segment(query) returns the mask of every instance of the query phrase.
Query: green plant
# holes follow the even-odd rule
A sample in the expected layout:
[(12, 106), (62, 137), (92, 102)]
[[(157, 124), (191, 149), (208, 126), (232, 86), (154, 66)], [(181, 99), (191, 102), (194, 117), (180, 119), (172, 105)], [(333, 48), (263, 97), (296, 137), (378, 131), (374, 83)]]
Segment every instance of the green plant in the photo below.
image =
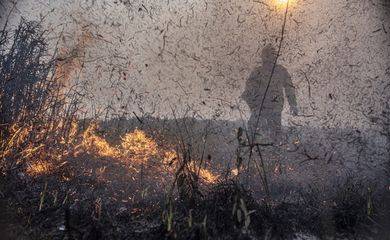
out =
[(40, 200), (39, 207), (39, 211), (41, 211), (43, 207), (46, 195), (47, 187), (47, 182), (45, 182), (44, 189), (40, 194)]
[(246, 206), (245, 201), (244, 199), (237, 196), (235, 196), (235, 199), (232, 212), (233, 217), (236, 217), (239, 224), (240, 225), (241, 225), (244, 232), (247, 232), (251, 221), (250, 215), (257, 211), (253, 210), (248, 210)]

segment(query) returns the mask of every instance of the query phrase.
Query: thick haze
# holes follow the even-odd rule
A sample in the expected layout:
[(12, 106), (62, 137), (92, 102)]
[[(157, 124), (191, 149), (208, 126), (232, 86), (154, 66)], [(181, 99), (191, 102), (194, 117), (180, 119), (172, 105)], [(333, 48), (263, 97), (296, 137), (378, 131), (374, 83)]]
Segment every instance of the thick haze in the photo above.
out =
[[(60, 56), (66, 58), (59, 70), (70, 83), (82, 83), (90, 94), (85, 102), (88, 115), (112, 105), (110, 114), (133, 117), (133, 111), (139, 115), (148, 114), (155, 117), (172, 117), (172, 108), (179, 117), (189, 109), (196, 112), (198, 118), (238, 121), (242, 117), (246, 122), (250, 116), (249, 107), (240, 97), (250, 74), (256, 67), (261, 66), (261, 51), (268, 43), (277, 47), (283, 20), (283, 9), (276, 9), (274, 1), (224, 0), (196, 0), (133, 1), (127, 0), (59, 1), (40, 1), (26, 0), (18, 2), (10, 20), (11, 25), (16, 25), (21, 16), (31, 21), (45, 15), (44, 23), (50, 33), (52, 47), (58, 40)], [(298, 0), (293, 2), (288, 15), (285, 38), (279, 63), (288, 71), (296, 91), (299, 116), (290, 116), (286, 100), (282, 116), (283, 125), (298, 125), (368, 129), (374, 127), (371, 118), (380, 115), (389, 95), (390, 23), (383, 1), (309, 0)], [(3, 2), (1, 22), (10, 8), (10, 2)]]

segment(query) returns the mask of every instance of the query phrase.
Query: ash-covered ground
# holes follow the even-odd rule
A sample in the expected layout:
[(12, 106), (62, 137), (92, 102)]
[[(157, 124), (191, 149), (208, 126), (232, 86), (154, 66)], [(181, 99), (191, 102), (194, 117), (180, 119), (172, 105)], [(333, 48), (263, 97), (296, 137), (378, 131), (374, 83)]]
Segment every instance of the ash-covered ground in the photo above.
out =
[(0, 71), (0, 238), (11, 239), (388, 239), (390, 222), (389, 190), (390, 154), (389, 58), (390, 54), (389, 1), (309, 1), (303, 0), (277, 1), (107, 1), (6, 1), (0, 2)]

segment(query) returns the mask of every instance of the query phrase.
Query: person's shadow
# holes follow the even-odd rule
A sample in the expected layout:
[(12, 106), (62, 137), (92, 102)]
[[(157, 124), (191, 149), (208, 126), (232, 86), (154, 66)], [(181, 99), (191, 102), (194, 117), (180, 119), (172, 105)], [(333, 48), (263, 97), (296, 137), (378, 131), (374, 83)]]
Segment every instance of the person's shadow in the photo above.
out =
[[(271, 73), (274, 66), (277, 54), (275, 50), (272, 46), (268, 45), (262, 50), (261, 59), (262, 57), (262, 66), (256, 67), (252, 72), (250, 76), (247, 80), (245, 89), (241, 96), (241, 97), (249, 106), (251, 113), (247, 128), (249, 135), (255, 137), (254, 141), (260, 141), (264, 143), (270, 143), (279, 144), (281, 140), (282, 127), (281, 126), (281, 118), (284, 102), (284, 95), (285, 95), (290, 106), (290, 110), (294, 116), (298, 111), (295, 93), (295, 89), (292, 84), (291, 77), (286, 69), (280, 65), (276, 65), (274, 71), (270, 85), (267, 94), (266, 90)], [(264, 94), (266, 94), (262, 110), (259, 119), (259, 113), (263, 99)]]

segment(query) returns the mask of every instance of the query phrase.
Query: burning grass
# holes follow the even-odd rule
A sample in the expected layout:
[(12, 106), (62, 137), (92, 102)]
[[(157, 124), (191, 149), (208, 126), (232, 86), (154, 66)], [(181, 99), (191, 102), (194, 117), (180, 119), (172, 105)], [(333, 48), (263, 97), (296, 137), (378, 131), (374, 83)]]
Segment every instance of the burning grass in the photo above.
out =
[[(153, 168), (156, 173), (164, 172), (168, 178), (172, 178), (175, 172), (180, 167), (178, 159), (180, 158), (180, 154), (166, 146), (159, 146), (155, 140), (147, 135), (145, 132), (138, 129), (128, 133), (123, 136), (119, 145), (115, 146), (107, 142), (104, 138), (97, 135), (98, 125), (95, 123), (91, 123), (83, 133), (81, 143), (75, 146), (77, 150), (76, 156), (85, 153), (91, 154), (100, 157), (110, 158), (128, 165), (128, 167), (140, 172), (142, 168)], [(209, 170), (196, 165), (195, 161), (191, 160), (187, 167), (188, 171), (198, 174), (201, 179), (206, 183), (216, 183), (218, 179), (218, 175), (214, 174)]]
[(30, 176), (40, 176), (45, 174), (49, 174), (53, 168), (52, 164), (42, 161), (38, 161), (31, 163), (27, 164), (27, 166), (26, 173)]
[[(52, 59), (45, 63), (43, 56), (46, 52), (46, 45), (37, 24), (22, 22), (16, 32), (14, 42), (10, 50), (4, 47), (9, 38), (6, 32), (0, 34), (1, 49), (0, 54), (1, 79), (0, 98), (0, 160), (1, 172), (0, 197), (5, 196), (11, 204), (10, 209), (17, 209), (18, 215), (27, 225), (28, 235), (34, 239), (289, 239), (299, 232), (308, 233), (318, 236), (355, 237), (359, 229), (368, 230), (378, 213), (376, 195), (357, 184), (355, 180), (329, 190), (330, 195), (323, 198), (320, 190), (300, 194), (292, 201), (255, 198), (250, 190), (239, 182), (243, 161), (238, 153), (237, 168), (224, 177), (212, 172), (202, 157), (191, 156), (191, 144), (181, 141), (171, 144), (162, 144), (157, 137), (139, 129), (122, 134), (119, 144), (114, 144), (105, 137), (97, 122), (93, 122), (84, 127), (77, 117), (78, 110), (77, 99), (64, 95), (62, 80), (56, 79), (63, 75), (66, 81), (71, 75), (61, 67)], [(76, 65), (72, 61), (66, 64)]]
[(148, 137), (143, 131), (137, 129), (132, 132), (128, 133), (123, 137), (122, 136), (121, 148), (124, 156), (128, 156), (137, 161), (141, 162), (145, 162), (153, 157), (158, 156), (159, 152), (157, 144), (153, 139)]
[(120, 153), (118, 149), (114, 147), (111, 147), (109, 143), (103, 138), (97, 135), (96, 132), (98, 125), (95, 123), (91, 123), (86, 129), (82, 135), (82, 140), (80, 144), (76, 146), (76, 149), (79, 149), (79, 153), (80, 152), (84, 151), (91, 154), (97, 154), (98, 156), (105, 157), (109, 157), (116, 158), (120, 156)]

